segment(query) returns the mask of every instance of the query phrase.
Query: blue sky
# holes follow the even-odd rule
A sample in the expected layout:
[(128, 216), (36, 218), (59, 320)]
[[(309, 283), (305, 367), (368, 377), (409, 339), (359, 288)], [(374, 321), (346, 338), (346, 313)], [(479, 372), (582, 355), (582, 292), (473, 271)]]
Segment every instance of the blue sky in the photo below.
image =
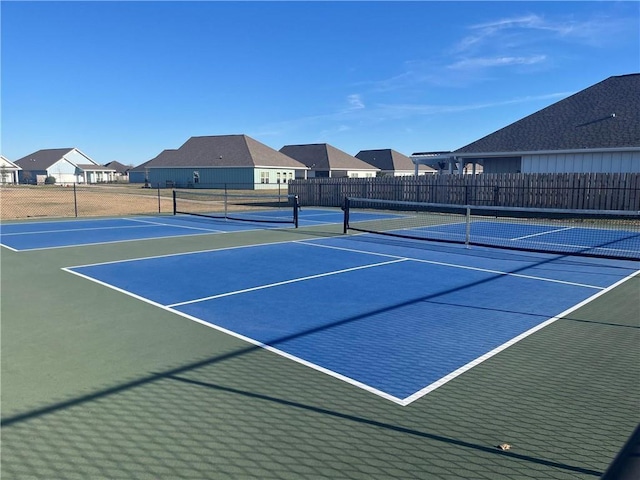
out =
[(408, 155), (417, 151), (454, 150), (613, 75), (640, 72), (640, 2), (630, 2), (479, 2), (151, 2), (33, 2), (1, 1), (1, 153), (12, 161), (44, 148), (76, 147), (101, 164), (115, 160), (136, 166), (168, 148), (177, 148), (193, 135), (246, 134), (277, 150), (288, 144), (328, 143), (353, 155), (364, 149), (392, 148)]

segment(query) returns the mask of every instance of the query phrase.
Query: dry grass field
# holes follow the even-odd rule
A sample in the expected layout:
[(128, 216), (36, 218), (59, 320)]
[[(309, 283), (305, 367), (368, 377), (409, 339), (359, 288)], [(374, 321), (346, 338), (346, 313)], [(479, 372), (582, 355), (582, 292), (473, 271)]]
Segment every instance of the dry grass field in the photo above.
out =
[(0, 219), (5, 220), (45, 217), (53, 218), (57, 217), (116, 216), (134, 214), (147, 214), (168, 213), (172, 211), (171, 190), (160, 191), (153, 189), (143, 189), (138, 186), (84, 186), (75, 188), (59, 186), (24, 186), (7, 186), (0, 188)]
[[(14, 185), (0, 187), (0, 220), (12, 220), (34, 218), (42, 218), (104, 216), (117, 216), (143, 214), (171, 213), (173, 209), (171, 189), (145, 189), (138, 185), (78, 186), (47, 186)], [(252, 193), (274, 194), (273, 191), (250, 192)]]

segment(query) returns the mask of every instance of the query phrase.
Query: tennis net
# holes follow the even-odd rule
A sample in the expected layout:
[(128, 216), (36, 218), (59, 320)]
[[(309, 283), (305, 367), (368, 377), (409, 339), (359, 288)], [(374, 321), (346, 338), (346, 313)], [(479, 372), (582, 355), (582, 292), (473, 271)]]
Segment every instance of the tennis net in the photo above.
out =
[(183, 214), (218, 219), (232, 220), (244, 222), (283, 224), (291, 224), (298, 228), (298, 212), (299, 208), (297, 196), (284, 194), (235, 194), (224, 192), (205, 192), (190, 190), (173, 190), (173, 214)]
[(344, 233), (351, 231), (371, 233), (404, 238), (527, 251), (634, 260), (640, 260), (640, 212), (600, 210), (571, 210), (451, 205), (381, 200), (347, 197), (344, 203)]

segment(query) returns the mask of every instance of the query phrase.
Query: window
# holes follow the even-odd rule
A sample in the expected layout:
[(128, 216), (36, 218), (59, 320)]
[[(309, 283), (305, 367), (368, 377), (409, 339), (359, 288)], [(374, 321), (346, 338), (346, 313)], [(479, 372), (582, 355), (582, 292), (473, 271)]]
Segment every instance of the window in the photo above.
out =
[(279, 172), (277, 172), (277, 182), (278, 184), (281, 183), (281, 173)]
[(199, 171), (194, 171), (193, 174), (193, 182), (194, 184), (198, 184), (200, 179), (199, 175)]
[(262, 173), (261, 171), (261, 175), (260, 179), (262, 184), (268, 184), (269, 182), (269, 172), (267, 172), (263, 171)]

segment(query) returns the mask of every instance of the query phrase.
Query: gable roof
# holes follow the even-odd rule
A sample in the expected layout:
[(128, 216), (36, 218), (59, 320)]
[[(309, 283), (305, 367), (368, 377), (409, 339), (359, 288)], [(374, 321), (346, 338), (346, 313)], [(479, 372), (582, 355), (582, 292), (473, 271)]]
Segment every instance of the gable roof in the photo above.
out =
[(377, 171), (379, 169), (328, 144), (324, 143), (320, 144), (288, 145), (281, 148), (280, 152), (294, 158), (313, 170), (370, 170)]
[(201, 168), (212, 167), (286, 167), (298, 169), (307, 169), (304, 165), (294, 159), (275, 150), (245, 135), (239, 135), (201, 136), (189, 138), (178, 150), (165, 150), (155, 158), (143, 164), (145, 168), (172, 167), (197, 167)]
[(525, 152), (640, 147), (640, 77), (640, 73), (611, 77), (482, 138), (455, 151), (455, 153), (472, 153)]
[(59, 149), (44, 149), (25, 156), (14, 162), (16, 164), (25, 170), (46, 170), (75, 148), (61, 148)]
[(169, 156), (177, 150), (173, 149), (165, 149), (152, 159), (148, 160), (137, 166), (129, 170), (129, 172), (144, 172), (154, 161), (158, 161), (159, 164), (164, 160), (158, 160), (166, 156)]
[(21, 168), (13, 162), (12, 162), (8, 159), (2, 155), (0, 155), (0, 166), (13, 170), (20, 170)]
[(126, 173), (129, 169), (129, 167), (117, 161), (113, 161), (104, 165), (105, 167), (113, 169), (118, 173), (122, 174)]
[[(356, 154), (356, 158), (364, 161), (382, 170), (389, 171), (415, 171), (415, 166), (410, 158), (392, 149), (379, 149), (377, 150), (363, 150)], [(419, 171), (434, 171), (434, 169), (425, 165), (419, 165)]]

